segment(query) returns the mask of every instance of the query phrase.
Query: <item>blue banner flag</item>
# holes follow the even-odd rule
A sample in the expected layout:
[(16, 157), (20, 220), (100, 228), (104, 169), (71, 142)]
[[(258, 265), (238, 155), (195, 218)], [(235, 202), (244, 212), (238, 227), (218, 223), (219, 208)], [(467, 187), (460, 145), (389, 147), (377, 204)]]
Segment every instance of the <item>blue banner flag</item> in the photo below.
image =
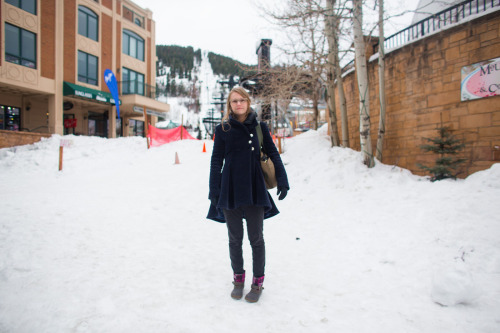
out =
[(119, 120), (120, 119), (119, 106), (120, 103), (119, 98), (118, 87), (116, 78), (114, 74), (111, 70), (107, 69), (104, 72), (104, 79), (112, 96), (114, 100), (117, 112), (117, 116)]

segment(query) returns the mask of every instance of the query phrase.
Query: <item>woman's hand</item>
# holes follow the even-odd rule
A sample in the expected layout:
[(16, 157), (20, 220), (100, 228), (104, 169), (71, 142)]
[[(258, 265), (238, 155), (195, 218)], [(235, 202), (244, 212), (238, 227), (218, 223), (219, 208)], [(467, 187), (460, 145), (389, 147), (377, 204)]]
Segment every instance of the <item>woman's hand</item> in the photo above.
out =
[(283, 200), (286, 197), (288, 189), (287, 187), (279, 186), (278, 185), (277, 192), (278, 198), (279, 200)]

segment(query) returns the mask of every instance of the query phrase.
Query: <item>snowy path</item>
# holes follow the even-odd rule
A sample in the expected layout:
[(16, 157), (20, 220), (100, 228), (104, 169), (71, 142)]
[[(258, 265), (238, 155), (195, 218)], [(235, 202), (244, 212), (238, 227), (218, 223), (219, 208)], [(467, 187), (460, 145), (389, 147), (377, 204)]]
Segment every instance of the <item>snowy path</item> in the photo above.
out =
[[(283, 155), (292, 188), (285, 201), (276, 201), (282, 214), (265, 222), (267, 257), (265, 289), (260, 302), (255, 304), (232, 300), (229, 295), (232, 286), (225, 225), (206, 220), (209, 164), (212, 143), (207, 141), (207, 153), (202, 153), (201, 141), (182, 141), (147, 150), (143, 138), (126, 138), (111, 140), (73, 136), (74, 146), (65, 150), (64, 172), (57, 172), (57, 138), (29, 147), (0, 151), (0, 332), (330, 332), (343, 333), (382, 332), (463, 333), (500, 331), (500, 171), (499, 164), (464, 181), (431, 183), (404, 170), (384, 165), (368, 170), (361, 164), (359, 153), (346, 149), (331, 149), (324, 134), (311, 131), (287, 142), (287, 152)], [(244, 254), (249, 273), (251, 260), (250, 246), (245, 240)], [(433, 297), (450, 302), (451, 306), (444, 307), (433, 302)], [(173, 165), (175, 152), (179, 153), (181, 165)]]

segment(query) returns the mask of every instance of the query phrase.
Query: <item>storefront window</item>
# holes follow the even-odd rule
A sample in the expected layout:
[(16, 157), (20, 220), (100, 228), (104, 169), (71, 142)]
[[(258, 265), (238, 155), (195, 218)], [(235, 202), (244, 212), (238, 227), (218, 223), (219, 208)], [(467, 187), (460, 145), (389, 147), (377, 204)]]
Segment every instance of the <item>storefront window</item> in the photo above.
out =
[(72, 123), (67, 121), (67, 120), (71, 119), (71, 120), (75, 119), (75, 115), (73, 114), (65, 114), (63, 115), (64, 127), (64, 135), (75, 134), (75, 129), (76, 128), (72, 127)]
[(4, 130), (19, 131), (21, 126), (20, 116), (21, 116), (20, 108), (16, 107), (0, 105), (0, 130)]
[(106, 113), (88, 112), (88, 135), (91, 136), (108, 137), (108, 114)]
[(122, 125), (122, 121), (121, 119), (123, 118), (117, 118), (116, 121), (116, 137), (118, 138), (123, 136)]
[(135, 119), (130, 119), (129, 122), (129, 136), (139, 136), (144, 137), (144, 121), (134, 120)]

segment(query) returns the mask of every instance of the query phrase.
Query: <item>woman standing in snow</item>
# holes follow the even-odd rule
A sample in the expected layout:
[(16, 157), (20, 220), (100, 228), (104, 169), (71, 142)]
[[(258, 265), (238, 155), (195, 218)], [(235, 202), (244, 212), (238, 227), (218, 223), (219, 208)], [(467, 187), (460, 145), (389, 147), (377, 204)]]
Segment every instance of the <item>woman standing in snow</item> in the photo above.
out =
[[(266, 188), (260, 162), (260, 146), (257, 131), (258, 122), (256, 113), (250, 107), (251, 102), (249, 94), (242, 87), (235, 87), (231, 91), (227, 100), (227, 108), (221, 124), (216, 127), (213, 151), (211, 159), (209, 186), (209, 197), (211, 204), (207, 218), (220, 222), (226, 222), (228, 230), (230, 259), (233, 271), (234, 287), (230, 297), (237, 299), (242, 299), (245, 277), (242, 249), (243, 233), (243, 219), (246, 220), (248, 237), (252, 248), (253, 262), (253, 278), (250, 292), (246, 295), (245, 299), (250, 302), (258, 302), (263, 288), (265, 261), (265, 245), (263, 235), (263, 220), (278, 214), (279, 212)], [(263, 134), (262, 147), (274, 164), (277, 181), (277, 194), (280, 200), (284, 199), (289, 189), (287, 177), (282, 161), (270, 135), (266, 123), (260, 121), (260, 126)]]

